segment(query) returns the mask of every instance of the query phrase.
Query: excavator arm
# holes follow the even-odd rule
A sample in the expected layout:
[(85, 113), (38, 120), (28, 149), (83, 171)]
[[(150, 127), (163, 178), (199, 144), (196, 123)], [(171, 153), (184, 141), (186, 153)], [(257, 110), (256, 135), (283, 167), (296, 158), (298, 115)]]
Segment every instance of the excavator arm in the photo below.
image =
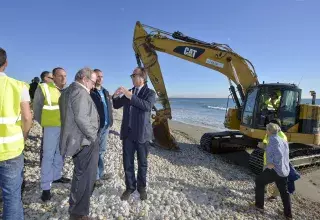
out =
[[(162, 104), (163, 108), (159, 110), (154, 107), (156, 114), (151, 116), (154, 120), (153, 125), (154, 134), (156, 143), (162, 147), (172, 149), (178, 148), (169, 130), (168, 119), (172, 119), (171, 109), (161, 70), (158, 60), (156, 51), (163, 52), (180, 58), (206, 67), (219, 72), (226, 76), (230, 84), (230, 89), (234, 100), (239, 108), (241, 105), (232, 83), (235, 83), (241, 100), (243, 101), (247, 90), (250, 86), (256, 85), (259, 83), (253, 66), (250, 62), (233, 51), (228, 45), (212, 43), (208, 43), (192, 38), (185, 36), (179, 32), (170, 33), (142, 24), (138, 21), (135, 26), (133, 42), (133, 48), (136, 55), (138, 66), (141, 66), (141, 60), (143, 65), (148, 71), (149, 78), (156, 91), (158, 97), (158, 101)], [(150, 33), (145, 30), (150, 28)]]

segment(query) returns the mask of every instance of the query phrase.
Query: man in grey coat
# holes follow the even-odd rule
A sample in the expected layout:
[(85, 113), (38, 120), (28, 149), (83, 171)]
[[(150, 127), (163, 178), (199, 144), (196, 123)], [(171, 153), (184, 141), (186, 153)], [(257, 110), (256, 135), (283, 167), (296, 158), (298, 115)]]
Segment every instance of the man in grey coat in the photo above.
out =
[(68, 156), (72, 156), (74, 164), (74, 171), (69, 202), (70, 206), (69, 209), (70, 219), (87, 219), (89, 212), (90, 199), (96, 178), (97, 168), (98, 164), (99, 148), (97, 141), (100, 123), (98, 113), (94, 103), (90, 96), (90, 91), (95, 85), (97, 77), (95, 72), (88, 68), (84, 68), (79, 70), (75, 77), (75, 81), (65, 90), (61, 94), (59, 101), (61, 116), (60, 152), (64, 157)]

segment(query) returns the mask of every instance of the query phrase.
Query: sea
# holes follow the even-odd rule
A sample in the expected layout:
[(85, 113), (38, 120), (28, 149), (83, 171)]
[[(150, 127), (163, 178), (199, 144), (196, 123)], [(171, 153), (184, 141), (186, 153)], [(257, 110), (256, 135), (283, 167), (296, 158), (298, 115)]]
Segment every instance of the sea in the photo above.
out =
[[(175, 98), (170, 98), (169, 100), (172, 112), (172, 120), (182, 122), (188, 124), (214, 129), (216, 131), (221, 131), (225, 130), (223, 123), (224, 119), (227, 109), (231, 107), (235, 107), (235, 104), (231, 98)], [(304, 103), (311, 103), (311, 99), (302, 99), (301, 102)], [(320, 99), (316, 99), (316, 104), (320, 105)], [(155, 106), (158, 108), (161, 108), (161, 106), (158, 102)]]

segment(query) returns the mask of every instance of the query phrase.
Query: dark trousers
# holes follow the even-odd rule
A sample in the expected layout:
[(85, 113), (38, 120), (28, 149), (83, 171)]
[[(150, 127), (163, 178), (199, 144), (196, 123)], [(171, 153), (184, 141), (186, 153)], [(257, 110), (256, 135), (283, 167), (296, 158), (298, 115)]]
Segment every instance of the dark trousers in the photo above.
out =
[(278, 175), (274, 169), (270, 169), (266, 168), (259, 176), (258, 175), (255, 182), (256, 186), (255, 191), (255, 205), (259, 208), (264, 208), (264, 197), (265, 187), (267, 184), (275, 182), (280, 193), (282, 201), (284, 208), (284, 214), (288, 217), (292, 217), (291, 206), (290, 196), (288, 191), (287, 178), (288, 177), (282, 177)]
[(92, 194), (93, 189), (96, 178), (98, 163), (99, 151), (99, 147), (96, 141), (95, 143), (89, 146), (84, 146), (80, 152), (73, 156), (74, 170), (73, 177), (71, 185), (71, 192), (69, 202), (70, 205), (69, 210), (69, 214), (81, 215), (85, 215), (85, 216), (89, 215), (90, 198)]
[[(145, 190), (146, 186), (146, 179), (148, 164), (147, 158), (148, 154), (148, 149), (149, 145), (148, 142), (142, 144), (131, 140), (127, 138), (123, 140), (123, 162), (125, 175), (125, 179), (126, 189), (133, 190), (133, 191), (137, 189), (139, 190), (137, 191)], [(134, 169), (134, 159), (135, 153), (137, 151), (138, 166), (138, 170), (137, 181), (136, 179)]]

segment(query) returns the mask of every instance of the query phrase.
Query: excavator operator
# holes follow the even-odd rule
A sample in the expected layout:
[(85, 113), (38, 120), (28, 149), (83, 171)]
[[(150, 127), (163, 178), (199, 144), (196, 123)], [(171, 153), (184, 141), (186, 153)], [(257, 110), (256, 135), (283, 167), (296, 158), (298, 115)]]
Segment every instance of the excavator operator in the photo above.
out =
[(279, 91), (273, 91), (271, 94), (269, 99), (265, 102), (266, 106), (269, 111), (277, 111), (279, 107), (281, 98), (281, 92)]

